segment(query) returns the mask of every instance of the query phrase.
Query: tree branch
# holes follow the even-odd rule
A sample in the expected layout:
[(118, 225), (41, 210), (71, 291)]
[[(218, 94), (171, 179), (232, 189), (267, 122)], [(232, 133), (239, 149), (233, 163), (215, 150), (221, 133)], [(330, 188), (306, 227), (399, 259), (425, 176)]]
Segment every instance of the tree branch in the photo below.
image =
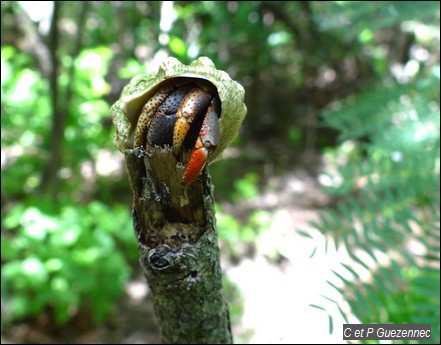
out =
[(155, 148), (152, 154), (148, 154), (141, 148), (126, 150), (125, 156), (130, 182), (134, 195), (133, 213), (135, 233), (140, 251), (140, 261), (151, 289), (156, 314), (162, 333), (163, 343), (228, 344), (232, 342), (228, 308), (224, 300), (222, 285), (222, 277), (215, 224), (215, 214), (212, 182), (206, 168), (195, 182), (187, 186), (182, 186), (180, 178), (183, 172), (183, 166), (176, 163), (176, 159), (169, 148), (163, 149)]
[(69, 78), (67, 79), (70, 81), (68, 85), (66, 90), (65, 99), (66, 110), (67, 112), (72, 96), (73, 92), (73, 88), (75, 76), (75, 61), (82, 49), (82, 40), (84, 33), (85, 25), (89, 8), (89, 1), (80, 1), (81, 7), (78, 19), (78, 24), (77, 28), (78, 28), (73, 50), (71, 55), (72, 57), (72, 62), (68, 74)]
[(69, 78), (69, 83), (66, 89), (63, 100), (60, 102), (61, 97), (58, 82), (59, 66), (57, 54), (59, 47), (59, 40), (58, 19), (61, 5), (59, 1), (54, 1), (54, 9), (49, 37), (49, 46), (51, 66), (51, 70), (49, 78), (51, 94), (52, 116), (52, 125), (49, 140), (49, 145), (50, 157), (42, 176), (42, 181), (41, 190), (46, 192), (51, 198), (55, 200), (58, 194), (60, 181), (58, 176), (58, 172), (62, 164), (63, 157), (62, 150), (64, 139), (64, 132), (69, 112), (69, 105), (72, 97), (75, 74), (75, 60), (81, 51), (82, 45), (82, 38), (89, 5), (88, 1), (82, 2), (82, 6), (79, 14), (77, 34), (72, 54), (72, 64), (68, 72)]

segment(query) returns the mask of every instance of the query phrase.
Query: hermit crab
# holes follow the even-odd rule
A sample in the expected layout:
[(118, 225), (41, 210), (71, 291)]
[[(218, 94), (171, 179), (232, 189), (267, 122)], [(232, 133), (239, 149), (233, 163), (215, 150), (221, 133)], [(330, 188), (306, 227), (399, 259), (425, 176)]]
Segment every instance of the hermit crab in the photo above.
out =
[[(200, 57), (189, 65), (184, 65), (174, 58), (169, 57), (160, 66), (157, 72), (134, 77), (123, 90), (120, 99), (112, 106), (111, 113), (116, 128), (115, 137), (115, 145), (122, 153), (126, 150), (141, 147), (150, 152), (156, 147), (170, 146), (178, 161), (186, 165), (182, 178), (182, 184), (193, 183), (205, 165), (216, 160), (227, 146), (236, 136), (246, 113), (246, 107), (244, 103), (244, 90), (242, 86), (231, 79), (227, 73), (216, 69), (212, 61), (206, 57)], [(191, 151), (188, 159), (182, 160), (184, 150)]]

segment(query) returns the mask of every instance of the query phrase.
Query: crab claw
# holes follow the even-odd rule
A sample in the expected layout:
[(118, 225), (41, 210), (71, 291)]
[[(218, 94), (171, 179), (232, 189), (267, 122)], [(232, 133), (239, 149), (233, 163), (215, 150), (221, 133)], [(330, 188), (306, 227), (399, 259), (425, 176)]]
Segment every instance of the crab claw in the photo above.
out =
[(205, 165), (209, 154), (209, 150), (205, 146), (204, 147), (199, 137), (196, 143), (195, 148), (190, 157), (189, 161), (187, 165), (181, 182), (185, 185), (193, 183), (199, 175)]
[(186, 185), (194, 182), (204, 167), (209, 156), (216, 148), (220, 139), (220, 127), (217, 113), (215, 112), (213, 102), (208, 109), (197, 138), (194, 150), (192, 152), (184, 173), (182, 179), (182, 183)]

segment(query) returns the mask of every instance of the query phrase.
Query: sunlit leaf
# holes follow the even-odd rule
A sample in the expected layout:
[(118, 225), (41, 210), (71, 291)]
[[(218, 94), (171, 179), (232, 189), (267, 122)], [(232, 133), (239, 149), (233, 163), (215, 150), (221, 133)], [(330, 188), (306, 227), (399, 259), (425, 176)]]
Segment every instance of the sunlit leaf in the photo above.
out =
[(171, 51), (179, 57), (183, 58), (186, 57), (187, 53), (187, 46), (185, 42), (180, 38), (176, 36), (172, 36), (170, 37), (169, 46)]

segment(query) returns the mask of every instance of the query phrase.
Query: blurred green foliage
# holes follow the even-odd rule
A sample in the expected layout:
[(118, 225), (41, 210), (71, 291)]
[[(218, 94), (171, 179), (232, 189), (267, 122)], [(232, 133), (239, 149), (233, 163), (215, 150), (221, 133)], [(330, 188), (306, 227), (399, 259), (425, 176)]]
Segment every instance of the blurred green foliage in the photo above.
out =
[(32, 315), (39, 315), (46, 312), (60, 322), (67, 322), (77, 310), (83, 308), (90, 311), (96, 321), (102, 320), (112, 308), (115, 298), (119, 297), (130, 274), (130, 267), (123, 253), (130, 251), (136, 255), (136, 249), (130, 234), (131, 220), (123, 206), (111, 207), (95, 200), (87, 205), (63, 205), (54, 213), (50, 204), (35, 206), (16, 205), (4, 219), (4, 231), (2, 235), (1, 251), (3, 264), (2, 269), (2, 296), (7, 302), (6, 308), (10, 309), (14, 318)]
[[(27, 8), (32, 2), (2, 1), (1, 93), (2, 201), (2, 302), (14, 318), (48, 313), (52, 321), (66, 322), (84, 308), (97, 320), (103, 319), (122, 292), (138, 256), (130, 216), (131, 195), (120, 154), (113, 148), (113, 130), (108, 110), (130, 78), (152, 67), (163, 57), (171, 54), (186, 63), (203, 54), (245, 86), (248, 115), (238, 138), (223, 160), (210, 167), (216, 188), (219, 236), (225, 249), (234, 258), (244, 254), (258, 236), (270, 226), (271, 213), (264, 210), (239, 211), (244, 204), (257, 199), (268, 180), (300, 165), (315, 175), (319, 166), (308, 158), (322, 153), (327, 166), (328, 191), (339, 201), (337, 207), (323, 215), (318, 227), (338, 245), (343, 245), (362, 268), (366, 265), (354, 248), (376, 260), (377, 250), (391, 257), (390, 265), (379, 265), (370, 282), (359, 280), (350, 264), (342, 267), (355, 277), (338, 287), (361, 322), (432, 322), (439, 330), (439, 275), (439, 199), (439, 2), (268, 2), (207, 1), (163, 2), (56, 2), (57, 21), (53, 23), (53, 2), (39, 3), (32, 9)], [(424, 254), (417, 256), (407, 250), (410, 238), (424, 246)], [(223, 212), (222, 202), (238, 209), (239, 218)], [(57, 122), (62, 134), (58, 140), (53, 137)]]
[[(440, 273), (439, 269), (440, 251), (440, 89), (440, 63), (431, 66), (415, 59), (407, 63), (406, 70), (396, 71), (395, 80), (384, 80), (373, 88), (367, 89), (355, 96), (332, 104), (322, 114), (326, 123), (340, 132), (341, 145), (325, 154), (328, 164), (326, 172), (327, 192), (339, 197), (335, 207), (322, 214), (320, 222), (313, 224), (329, 237), (328, 246), (334, 243), (335, 248), (344, 248), (350, 257), (341, 263), (341, 269), (334, 272), (341, 285), (329, 282), (349, 303), (351, 312), (363, 323), (419, 324), (424, 323), (432, 325), (432, 343), (440, 343)], [(439, 4), (400, 3), (396, 8), (396, 16), (375, 22), (370, 28), (372, 34), (391, 25), (401, 25), (415, 31), (415, 45), (432, 42), (439, 34), (439, 17), (433, 16), (439, 9)], [(350, 10), (346, 15), (355, 19), (356, 26), (346, 34), (359, 32), (356, 28), (364, 25), (365, 10), (380, 11), (385, 9), (373, 3), (361, 9), (360, 3), (344, 4)], [(403, 21), (411, 17), (415, 20), (428, 20), (428, 27), (422, 31), (417, 22), (410, 23)], [(348, 323), (348, 312), (344, 311), (337, 300), (330, 299), (339, 310)], [(361, 272), (368, 272), (368, 278)]]
[(269, 227), (271, 219), (270, 213), (263, 210), (257, 210), (250, 214), (246, 222), (242, 222), (234, 217), (223, 212), (218, 205), (216, 212), (217, 212), (217, 226), (219, 234), (219, 238), (227, 243), (227, 245), (234, 245), (240, 242), (247, 242), (251, 243), (264, 231)]

